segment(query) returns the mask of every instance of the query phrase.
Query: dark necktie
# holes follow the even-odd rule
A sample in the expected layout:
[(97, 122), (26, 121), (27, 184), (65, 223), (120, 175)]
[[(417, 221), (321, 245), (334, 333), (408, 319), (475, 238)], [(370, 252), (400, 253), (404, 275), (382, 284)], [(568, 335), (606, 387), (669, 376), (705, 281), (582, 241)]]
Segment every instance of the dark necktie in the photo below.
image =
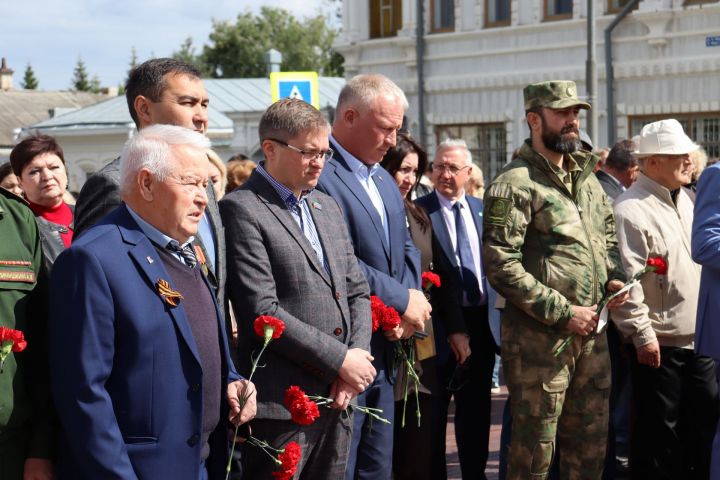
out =
[(461, 263), (460, 267), (463, 284), (463, 288), (468, 302), (472, 305), (477, 305), (481, 299), (481, 293), (479, 287), (478, 277), (466, 228), (462, 216), (460, 203), (456, 202), (453, 206), (455, 219), (457, 251)]
[(195, 267), (197, 263), (197, 259), (191, 246), (189, 243), (182, 247), (177, 243), (175, 242), (171, 242), (165, 247), (169, 250), (180, 254), (184, 260), (187, 266), (191, 268)]

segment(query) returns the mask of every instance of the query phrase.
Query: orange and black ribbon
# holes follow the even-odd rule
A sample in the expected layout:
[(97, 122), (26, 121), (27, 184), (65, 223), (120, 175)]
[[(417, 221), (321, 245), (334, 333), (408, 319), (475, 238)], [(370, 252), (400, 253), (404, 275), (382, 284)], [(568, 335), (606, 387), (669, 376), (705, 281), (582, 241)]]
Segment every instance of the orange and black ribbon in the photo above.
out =
[(159, 294), (166, 303), (171, 306), (175, 307), (179, 305), (180, 301), (184, 299), (183, 295), (179, 292), (171, 289), (169, 284), (166, 280), (162, 279), (158, 279), (156, 286)]

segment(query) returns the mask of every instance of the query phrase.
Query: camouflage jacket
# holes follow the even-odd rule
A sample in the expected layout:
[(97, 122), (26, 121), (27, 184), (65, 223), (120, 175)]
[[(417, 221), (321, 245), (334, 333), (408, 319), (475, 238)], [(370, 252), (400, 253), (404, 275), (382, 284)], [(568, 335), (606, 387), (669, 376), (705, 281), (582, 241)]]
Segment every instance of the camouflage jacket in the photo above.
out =
[(533, 150), (527, 142), (521, 148), (519, 157), (504, 167), (485, 193), (483, 238), (485, 270), (492, 286), (508, 300), (504, 316), (537, 329), (552, 327), (560, 334), (572, 316), (571, 305), (592, 306), (601, 300), (608, 279), (624, 279), (617, 244), (612, 206), (592, 171), (597, 158), (586, 152), (573, 153), (572, 158), (578, 166), (572, 173), (572, 190), (563, 182), (545, 158)]

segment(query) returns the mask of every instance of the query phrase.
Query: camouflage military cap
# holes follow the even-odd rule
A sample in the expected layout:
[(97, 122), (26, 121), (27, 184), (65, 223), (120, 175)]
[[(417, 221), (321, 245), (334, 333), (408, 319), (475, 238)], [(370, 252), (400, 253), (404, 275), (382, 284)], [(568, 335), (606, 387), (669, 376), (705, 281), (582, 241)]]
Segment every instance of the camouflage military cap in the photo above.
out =
[(555, 80), (551, 81), (537, 83), (526, 86), (523, 91), (524, 97), (524, 103), (526, 111), (536, 107), (543, 107), (556, 109), (560, 109), (575, 106), (587, 109), (591, 108), (590, 104), (577, 98), (577, 88), (574, 81)]

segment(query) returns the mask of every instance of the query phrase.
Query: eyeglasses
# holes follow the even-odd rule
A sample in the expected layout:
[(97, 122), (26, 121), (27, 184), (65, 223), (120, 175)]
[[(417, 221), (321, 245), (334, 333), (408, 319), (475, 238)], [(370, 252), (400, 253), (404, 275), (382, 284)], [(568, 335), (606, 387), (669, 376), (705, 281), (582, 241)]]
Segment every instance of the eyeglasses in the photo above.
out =
[(283, 146), (301, 154), (302, 158), (305, 160), (310, 160), (322, 158), (323, 161), (327, 161), (331, 159), (334, 155), (334, 151), (330, 148), (324, 151), (306, 151), (298, 148), (280, 140), (271, 138), (268, 138), (268, 140), (275, 142)]
[(463, 170), (471, 166), (458, 167), (450, 165), (443, 165), (439, 166), (433, 165), (433, 171), (437, 170), (440, 174), (449, 173), (453, 177)]

